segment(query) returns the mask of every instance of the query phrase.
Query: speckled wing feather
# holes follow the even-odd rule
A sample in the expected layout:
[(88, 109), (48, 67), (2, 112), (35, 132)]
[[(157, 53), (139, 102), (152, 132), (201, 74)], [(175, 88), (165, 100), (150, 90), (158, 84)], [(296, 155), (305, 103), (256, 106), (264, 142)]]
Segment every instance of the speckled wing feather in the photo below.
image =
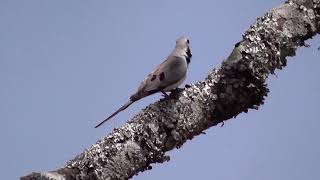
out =
[(166, 60), (155, 68), (155, 70), (150, 73), (141, 83), (138, 89), (137, 94), (148, 94), (148, 92), (152, 92), (157, 91), (157, 92), (177, 82), (185, 76), (187, 72), (187, 64), (185, 59), (180, 57), (173, 56), (169, 56)]

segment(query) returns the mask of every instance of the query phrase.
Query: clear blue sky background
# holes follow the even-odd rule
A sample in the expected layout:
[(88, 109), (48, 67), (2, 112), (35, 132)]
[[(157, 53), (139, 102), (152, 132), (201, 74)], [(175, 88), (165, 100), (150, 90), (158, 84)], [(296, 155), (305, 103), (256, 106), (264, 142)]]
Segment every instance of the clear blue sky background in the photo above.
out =
[[(56, 169), (110, 132), (114, 127), (119, 127), (148, 104), (160, 98), (159, 93), (136, 103), (101, 128), (95, 130), (93, 126), (123, 104), (135, 90), (142, 79), (159, 63), (165, 58), (174, 46), (176, 39), (183, 34), (191, 39), (193, 57), (186, 82), (191, 83), (204, 79), (210, 69), (220, 64), (226, 58), (233, 48), (235, 43), (241, 39), (243, 33), (256, 19), (267, 11), (284, 2), (279, 0), (267, 1), (260, 0), (224, 1), (205, 0), (201, 1), (172, 0), (152, 1), (128, 1), (42, 0), (0, 0), (0, 123), (0, 159), (1, 179), (12, 180), (33, 171), (42, 171)], [(299, 49), (296, 57), (290, 58), (287, 67), (269, 79), (270, 94), (265, 103), (258, 111), (252, 110), (226, 122), (224, 127), (214, 127), (206, 131), (207, 135), (201, 135), (186, 143), (181, 149), (170, 152), (171, 161), (160, 165), (154, 165), (153, 169), (135, 176), (134, 180), (191, 179), (249, 180), (287, 180), (320, 179), (320, 123), (319, 118), (320, 84), (319, 80), (320, 52), (316, 49), (320, 44), (320, 37), (307, 41), (312, 47)]]

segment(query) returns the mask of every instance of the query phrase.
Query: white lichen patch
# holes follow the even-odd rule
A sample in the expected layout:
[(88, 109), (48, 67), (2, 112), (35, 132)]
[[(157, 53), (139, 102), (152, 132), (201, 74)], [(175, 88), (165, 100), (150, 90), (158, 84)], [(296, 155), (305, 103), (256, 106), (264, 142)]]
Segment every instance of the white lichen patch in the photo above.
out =
[(66, 180), (65, 176), (60, 174), (56, 172), (45, 172), (41, 173), (41, 177), (42, 176), (45, 178), (57, 180)]

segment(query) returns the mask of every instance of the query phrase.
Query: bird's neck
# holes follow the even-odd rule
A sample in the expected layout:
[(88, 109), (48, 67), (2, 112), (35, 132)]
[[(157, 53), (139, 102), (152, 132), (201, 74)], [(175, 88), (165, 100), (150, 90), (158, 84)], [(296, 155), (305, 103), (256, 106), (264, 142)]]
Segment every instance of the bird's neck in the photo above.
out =
[(188, 56), (188, 51), (190, 51), (190, 50), (189, 46), (182, 46), (184, 47), (180, 46), (176, 46), (172, 53), (172, 55), (179, 56)]
[(173, 56), (181, 57), (186, 59), (188, 65), (190, 63), (191, 59), (192, 56), (191, 51), (189, 46), (176, 46), (172, 53)]

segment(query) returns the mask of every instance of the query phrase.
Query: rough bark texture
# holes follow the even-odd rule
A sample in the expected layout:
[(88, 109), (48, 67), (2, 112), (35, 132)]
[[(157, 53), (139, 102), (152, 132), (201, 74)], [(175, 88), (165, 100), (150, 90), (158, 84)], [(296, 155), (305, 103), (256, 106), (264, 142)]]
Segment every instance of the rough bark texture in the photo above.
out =
[(221, 67), (212, 70), (205, 80), (196, 83), (178, 92), (173, 93), (170, 98), (163, 99), (147, 107), (121, 127), (116, 129), (91, 147), (66, 164), (66, 166), (54, 171), (30, 174), (21, 178), (22, 180), (39, 179), (95, 180), (128, 179), (142, 171), (151, 169), (151, 163), (161, 163), (169, 160), (165, 153), (170, 150), (181, 147), (185, 142), (211, 127), (236, 116), (242, 112), (246, 112), (250, 109), (256, 109), (263, 104), (268, 92), (266, 81), (267, 77), (277, 69), (283, 68), (286, 64), (286, 57), (295, 55), (296, 48), (304, 45), (305, 41), (320, 32), (320, 0), (292, 0), (270, 11), (256, 21), (243, 36), (243, 40), (236, 44), (234, 49), (230, 56), (222, 63)]

